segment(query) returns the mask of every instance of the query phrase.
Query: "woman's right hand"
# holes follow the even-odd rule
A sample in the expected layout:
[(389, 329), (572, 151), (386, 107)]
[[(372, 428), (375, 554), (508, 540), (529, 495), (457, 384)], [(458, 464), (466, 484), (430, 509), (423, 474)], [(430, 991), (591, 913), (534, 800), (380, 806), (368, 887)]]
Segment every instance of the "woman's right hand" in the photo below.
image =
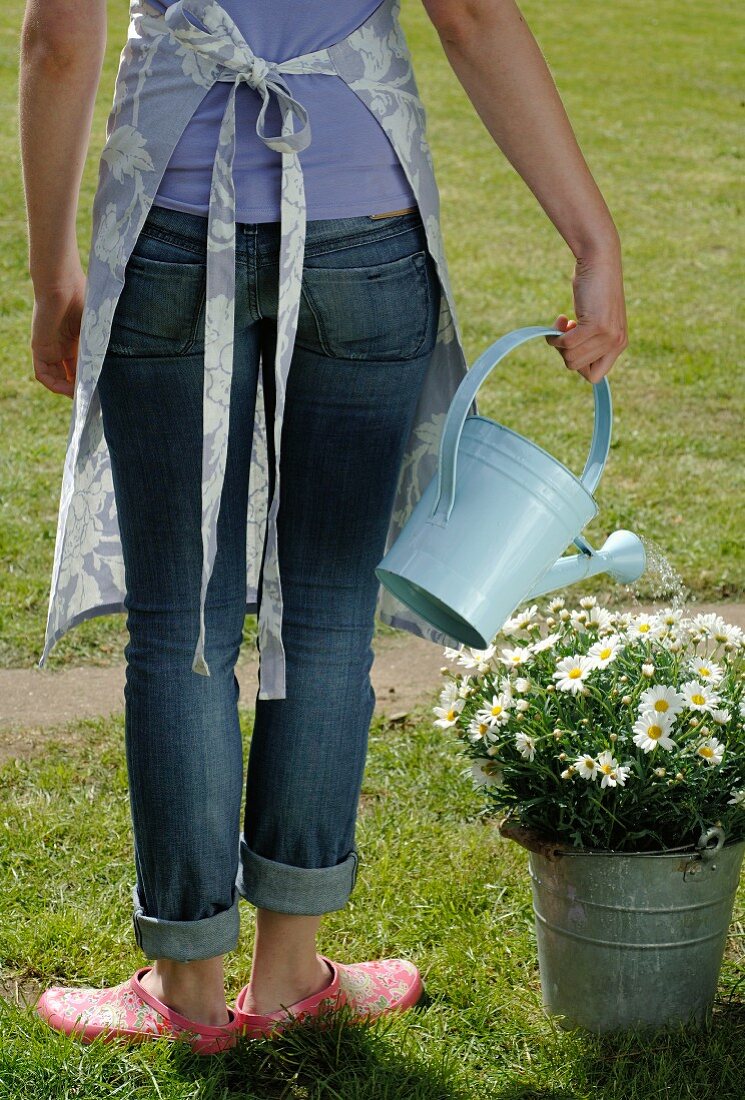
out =
[(35, 378), (53, 392), (73, 398), (75, 381), (80, 329), (87, 281), (81, 266), (68, 283), (42, 291), (36, 289), (32, 319), (31, 348)]

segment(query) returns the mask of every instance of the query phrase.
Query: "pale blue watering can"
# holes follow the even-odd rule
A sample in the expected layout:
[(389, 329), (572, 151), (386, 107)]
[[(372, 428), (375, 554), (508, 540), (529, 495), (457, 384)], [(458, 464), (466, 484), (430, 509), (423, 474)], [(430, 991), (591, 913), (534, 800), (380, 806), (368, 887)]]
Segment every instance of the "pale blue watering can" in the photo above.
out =
[[(475, 648), (486, 648), (520, 603), (601, 572), (609, 572), (619, 583), (630, 584), (643, 573), (647, 559), (640, 539), (629, 530), (614, 531), (599, 551), (592, 548), (580, 534), (599, 509), (592, 495), (602, 475), (610, 446), (612, 418), (610, 389), (606, 378), (593, 385), (596, 418), (589, 455), (580, 479), (534, 442), (481, 415), (466, 416), (483, 381), (508, 352), (533, 337), (563, 335), (559, 329), (529, 325), (510, 332), (491, 345), (466, 373), (451, 403), (441, 435), (438, 468), (398, 536), (376, 568), (376, 577), (403, 603), (452, 638)], [(580, 553), (561, 557), (572, 541)]]

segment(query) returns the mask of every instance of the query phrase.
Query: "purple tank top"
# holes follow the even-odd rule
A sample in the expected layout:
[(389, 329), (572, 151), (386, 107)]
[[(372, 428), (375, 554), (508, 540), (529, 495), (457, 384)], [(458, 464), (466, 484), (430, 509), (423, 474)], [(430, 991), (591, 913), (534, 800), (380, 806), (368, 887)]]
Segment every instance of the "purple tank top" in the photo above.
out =
[[(348, 217), (400, 209), (416, 205), (414, 195), (385, 132), (369, 110), (340, 77), (318, 74), (283, 74), (290, 91), (309, 110), (312, 144), (299, 154), (304, 173), (308, 219)], [(275, 63), (334, 44), (357, 28), (379, 4), (377, 0), (219, 0), (255, 54)], [(221, 119), (231, 85), (219, 81), (210, 88), (179, 139), (154, 199), (155, 204), (207, 216), (211, 176)], [(281, 155), (262, 144), (254, 129), (262, 101), (259, 93), (242, 83), (236, 90), (236, 149), (233, 170), (236, 193), (236, 221), (263, 222), (280, 220)], [(267, 114), (267, 131), (279, 133), (282, 119), (273, 101)], [(164, 9), (176, 0), (156, 0)]]

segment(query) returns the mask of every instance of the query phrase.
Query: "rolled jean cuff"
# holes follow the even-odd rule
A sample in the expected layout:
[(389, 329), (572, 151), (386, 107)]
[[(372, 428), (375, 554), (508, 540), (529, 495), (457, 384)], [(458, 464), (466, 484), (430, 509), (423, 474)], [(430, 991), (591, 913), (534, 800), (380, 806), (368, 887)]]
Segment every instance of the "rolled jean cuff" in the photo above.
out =
[(191, 921), (173, 921), (146, 916), (141, 903), (136, 883), (132, 892), (134, 908), (133, 922), (136, 941), (147, 957), (154, 959), (165, 958), (183, 962), (205, 959), (224, 954), (235, 949), (238, 941), (240, 928), (239, 899), (234, 888), (232, 906), (209, 917)]
[(236, 881), (237, 890), (242, 897), (257, 907), (288, 914), (311, 915), (324, 913), (344, 908), (356, 882), (359, 859), (357, 851), (353, 848), (345, 859), (336, 865), (319, 868), (305, 868), (271, 860), (254, 852), (241, 836), (238, 874)]

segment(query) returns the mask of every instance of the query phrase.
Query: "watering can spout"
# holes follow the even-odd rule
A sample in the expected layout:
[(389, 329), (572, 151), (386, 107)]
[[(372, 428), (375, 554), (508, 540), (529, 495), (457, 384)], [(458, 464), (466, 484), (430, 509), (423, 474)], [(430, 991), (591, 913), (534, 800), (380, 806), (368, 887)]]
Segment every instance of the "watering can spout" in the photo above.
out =
[(580, 550), (577, 554), (561, 558), (543, 574), (525, 599), (532, 599), (600, 573), (608, 573), (620, 584), (629, 584), (641, 577), (646, 565), (646, 554), (641, 540), (632, 532), (623, 529), (613, 532), (599, 550), (595, 550), (583, 539), (575, 540)]

